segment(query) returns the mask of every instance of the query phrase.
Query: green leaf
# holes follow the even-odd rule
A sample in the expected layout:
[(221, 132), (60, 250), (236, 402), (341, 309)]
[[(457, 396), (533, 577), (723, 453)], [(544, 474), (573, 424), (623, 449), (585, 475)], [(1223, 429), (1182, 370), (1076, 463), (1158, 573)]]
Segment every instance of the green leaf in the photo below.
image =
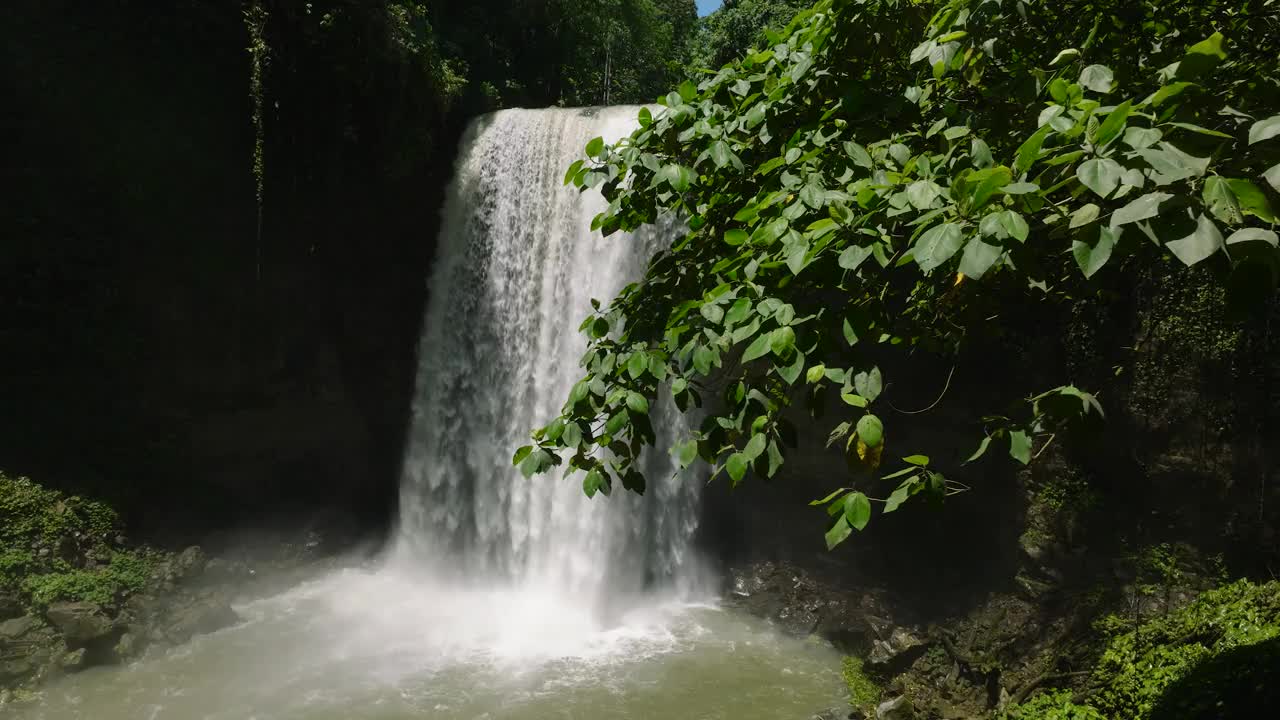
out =
[(719, 169), (731, 164), (740, 171), (744, 168), (743, 164), (736, 154), (734, 154), (727, 143), (722, 140), (718, 140), (712, 144), (709, 150), (710, 157)]
[[(918, 479), (912, 478), (902, 483), (890, 496), (887, 500), (883, 513), (887, 514), (895, 511), (919, 489), (920, 485)], [(917, 469), (913, 467), (909, 471), (914, 471)]]
[(974, 165), (979, 168), (983, 169), (992, 167), (994, 164), (994, 159), (990, 148), (987, 143), (978, 138), (974, 138), (971, 143), (970, 155)]
[(1021, 242), (1025, 242), (1029, 236), (1029, 226), (1020, 214), (1015, 211), (1008, 210), (1000, 213), (998, 217), (998, 221), (1003, 229), (1009, 236)]
[(843, 502), (843, 508), (844, 518), (850, 526), (859, 531), (863, 530), (869, 522), (871, 515), (871, 506), (870, 501), (866, 495), (860, 492), (855, 492), (846, 496)]
[(1124, 129), (1128, 118), (1133, 110), (1131, 101), (1126, 101), (1110, 113), (1093, 135), (1095, 147), (1103, 147), (1119, 136)]
[(971, 204), (973, 209), (980, 209), (1002, 188), (1008, 185), (1012, 179), (1012, 173), (1008, 168), (1001, 166), (980, 171), (969, 176), (965, 181), (973, 185), (972, 198)]
[(844, 149), (856, 165), (868, 169), (874, 169), (874, 164), (870, 155), (864, 147), (855, 142), (849, 141), (844, 144)]
[(1113, 213), (1111, 221), (1111, 227), (1116, 228), (1128, 224), (1156, 217), (1159, 213), (1159, 208), (1161, 204), (1173, 198), (1171, 194), (1159, 192), (1153, 192), (1139, 197)]
[(843, 514), (835, 522), (825, 535), (825, 539), (828, 551), (832, 550), (848, 538), (852, 532), (852, 528)]
[(1031, 461), (1032, 457), (1031, 453), (1032, 443), (1030, 438), (1024, 430), (1015, 430), (1010, 433), (1010, 448), (1009, 452), (1011, 457), (1024, 465), (1028, 465)]
[(838, 258), (838, 264), (841, 268), (852, 271), (856, 270), (866, 259), (872, 255), (873, 250), (868, 247), (863, 247), (854, 245), (847, 248), (842, 252)]
[(1208, 210), (1221, 221), (1229, 225), (1237, 225), (1243, 221), (1243, 216), (1235, 194), (1226, 179), (1219, 176), (1211, 176), (1205, 180), (1203, 188), (1203, 199)]
[(914, 465), (923, 467), (928, 465), (930, 461), (930, 457), (923, 455), (912, 455), (907, 457), (903, 458), (904, 462)]
[(1169, 242), (1165, 246), (1187, 266), (1193, 266), (1210, 257), (1224, 247), (1224, 243), (1222, 235), (1212, 220), (1203, 214), (1198, 217), (1196, 229), (1189, 235), (1183, 238)]
[(626, 403), (628, 408), (633, 412), (639, 414), (647, 414), (649, 410), (649, 404), (646, 398), (639, 393), (632, 391), (627, 393)]
[(1271, 186), (1275, 189), (1277, 193), (1280, 193), (1280, 164), (1277, 164), (1264, 172), (1263, 176)]
[(868, 403), (867, 399), (858, 394), (848, 393), (843, 393), (841, 398), (845, 403), (855, 407), (862, 408), (867, 407)]
[(1079, 84), (1086, 88), (1105, 94), (1111, 92), (1115, 84), (1114, 74), (1110, 68), (1102, 65), (1090, 65), (1083, 70), (1079, 79)]
[(768, 354), (771, 349), (771, 333), (764, 333), (757, 336), (756, 338), (746, 350), (742, 357), (742, 362), (749, 362)]
[(1247, 215), (1252, 215), (1268, 223), (1277, 223), (1277, 218), (1273, 211), (1268, 198), (1261, 188), (1249, 180), (1232, 178), (1226, 180), (1243, 213)]
[(1171, 99), (1180, 95), (1188, 89), (1196, 85), (1190, 82), (1176, 82), (1164, 86), (1153, 95), (1150, 100), (1151, 105), (1158, 107)]
[(828, 504), (839, 496), (847, 492), (848, 488), (838, 488), (827, 496), (821, 499), (815, 500), (809, 503), (810, 507), (814, 507)]
[(584, 379), (575, 384), (571, 391), (569, 401), (570, 406), (575, 405), (586, 399), (590, 391), (588, 381)]
[[(597, 468), (592, 468), (585, 477), (583, 483), (583, 489), (588, 498), (592, 498), (607, 486), (609, 481), (605, 475)], [(609, 495), (608, 490), (603, 493)]]
[(764, 453), (767, 446), (767, 437), (761, 433), (756, 433), (747, 443), (742, 452), (748, 462), (753, 462)]
[(769, 336), (769, 344), (770, 348), (774, 354), (781, 358), (785, 358), (789, 356), (795, 347), (796, 338), (794, 330), (789, 326), (775, 329)]
[(653, 119), (651, 111), (646, 107), (641, 107), (641, 108), (638, 114), (638, 121), (642, 128), (647, 127), (651, 124)]
[(749, 465), (747, 458), (742, 453), (733, 453), (728, 459), (726, 463), (726, 469), (732, 481), (732, 485), (736, 487), (744, 477)]
[(810, 384), (814, 384), (819, 382), (824, 379), (826, 370), (825, 366), (822, 364), (818, 364), (810, 367), (806, 373), (806, 381)]
[(1261, 120), (1251, 126), (1249, 133), (1249, 144), (1253, 145), (1275, 137), (1280, 134), (1280, 114)]
[(648, 357), (646, 353), (642, 352), (636, 352), (629, 357), (627, 363), (627, 369), (629, 376), (633, 379), (637, 379), (641, 377), (649, 367)]
[(984, 437), (976, 451), (965, 461), (966, 464), (975, 461), (984, 455), (989, 448), (992, 438), (991, 436)]
[(1229, 247), (1233, 245), (1238, 245), (1246, 243), (1255, 243), (1260, 242), (1269, 245), (1273, 248), (1280, 247), (1280, 237), (1273, 231), (1257, 228), (1245, 228), (1235, 232), (1225, 240), (1229, 252), (1234, 252)]
[(855, 375), (854, 380), (854, 385), (858, 394), (865, 398), (868, 403), (873, 402), (878, 398), (881, 393), (883, 385), (881, 370), (877, 366), (873, 366), (869, 371), (860, 372)]
[(698, 453), (698, 445), (697, 440), (692, 439), (686, 442), (676, 445), (671, 450), (672, 455), (675, 457), (681, 469), (689, 467), (697, 457)]
[(726, 231), (723, 237), (726, 244), (734, 247), (739, 246), (746, 242), (749, 238), (749, 234), (744, 229), (731, 229)]
[(1072, 215), (1070, 220), (1069, 227), (1073, 229), (1087, 225), (1095, 221), (1099, 217), (1100, 209), (1098, 205), (1090, 203), (1077, 209)]
[(599, 157), (603, 151), (605, 144), (602, 137), (596, 137), (588, 142), (585, 149), (587, 156), (594, 158)]
[(519, 466), (525, 458), (527, 458), (533, 450), (533, 445), (521, 447), (515, 451), (512, 461), (512, 466)]
[(1074, 60), (1079, 57), (1080, 51), (1075, 48), (1067, 48), (1058, 53), (1050, 63), (1050, 67), (1056, 67), (1058, 64), (1069, 61)]
[(1180, 63), (1176, 77), (1189, 80), (1193, 80), (1212, 71), (1220, 63), (1228, 58), (1223, 48), (1223, 35), (1216, 32), (1207, 39), (1189, 48), (1186, 55)]
[(691, 80), (686, 80), (680, 84), (677, 90), (682, 100), (687, 103), (692, 102), (698, 95), (696, 87)]
[(562, 443), (566, 448), (575, 449), (581, 447), (582, 435), (581, 428), (577, 422), (570, 422), (566, 424), (562, 437)]
[(1114, 249), (1115, 245), (1123, 230), (1119, 228), (1095, 227), (1081, 230), (1072, 244), (1072, 252), (1078, 266), (1086, 278), (1090, 278), (1102, 268), (1110, 258)]
[(725, 323), (736, 325), (749, 317), (752, 311), (752, 304), (750, 298), (738, 298), (730, 308), (725, 316)]
[(996, 262), (1000, 258), (1004, 251), (1003, 247), (985, 242), (981, 236), (975, 236), (967, 244), (960, 263), (959, 272), (975, 279), (980, 279)]
[(529, 478), (536, 474), (544, 472), (554, 464), (554, 457), (548, 452), (541, 449), (537, 449), (526, 455), (519, 465), (520, 471), (525, 478)]
[(856, 425), (856, 431), (860, 440), (870, 448), (875, 448), (880, 446), (883, 442), (883, 424), (877, 416), (869, 414), (861, 417)]
[(629, 422), (629, 417), (626, 411), (619, 410), (607, 420), (605, 428), (607, 434), (614, 436), (618, 434), (626, 427)]
[(1135, 149), (1145, 149), (1155, 145), (1163, 137), (1163, 133), (1159, 129), (1135, 127), (1128, 127), (1125, 131), (1123, 137), (1123, 142), (1131, 147)]
[(921, 270), (927, 273), (940, 266), (952, 257), (960, 248), (963, 242), (963, 238), (961, 226), (955, 223), (943, 223), (932, 228), (921, 236), (913, 251), (914, 257)]
[(1041, 128), (1018, 148), (1014, 169), (1014, 173), (1020, 175), (1028, 171), (1038, 159), (1045, 140), (1052, 130), (1051, 126), (1047, 125)]
[(1081, 164), (1077, 170), (1077, 178), (1087, 187), (1101, 197), (1107, 198), (1117, 189), (1124, 169), (1119, 163), (1110, 159), (1094, 159)]

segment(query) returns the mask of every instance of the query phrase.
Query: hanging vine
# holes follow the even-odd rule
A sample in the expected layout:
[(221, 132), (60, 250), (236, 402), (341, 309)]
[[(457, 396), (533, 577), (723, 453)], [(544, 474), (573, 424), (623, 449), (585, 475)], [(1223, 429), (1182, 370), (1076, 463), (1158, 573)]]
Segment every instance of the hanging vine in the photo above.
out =
[(251, 60), (249, 96), (252, 104), (252, 121), (254, 128), (254, 142), (252, 170), (254, 176), (257, 218), (255, 254), (255, 280), (261, 280), (261, 257), (265, 186), (265, 167), (264, 154), (265, 142), (263, 77), (265, 68), (269, 61), (269, 49), (264, 35), (268, 14), (259, 0), (253, 0), (243, 14), (249, 38), (248, 50)]

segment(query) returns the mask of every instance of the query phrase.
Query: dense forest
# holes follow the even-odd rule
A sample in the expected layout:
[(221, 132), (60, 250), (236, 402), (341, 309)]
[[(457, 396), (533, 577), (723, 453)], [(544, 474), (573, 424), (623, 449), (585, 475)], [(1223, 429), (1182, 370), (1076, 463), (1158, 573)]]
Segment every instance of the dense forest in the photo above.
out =
[[(558, 417), (542, 417), (521, 442), (492, 449), (519, 482), (562, 481), (591, 498), (590, 513), (630, 512), (670, 490), (651, 470), (656, 455), (704, 486), (696, 537), (727, 606), (830, 649), (843, 697), (817, 718), (1061, 720), (1268, 717), (1280, 708), (1280, 483), (1275, 483), (1280, 377), (1272, 325), (1280, 316), (1280, 8), (1274, 0), (727, 0), (702, 18), (695, 0), (181, 0), (168, 4), (17, 0), (4, 33), (7, 154), (0, 254), (0, 710), (42, 708), (42, 690), (94, 666), (139, 662), (256, 616), (243, 608), (360, 551), (395, 549), (427, 307), (449, 188), (486, 116), (512, 108), (638, 107), (629, 137), (581, 137), (582, 153), (556, 169), (572, 193), (605, 198), (583, 233), (620, 243), (681, 226), (619, 293), (574, 311), (586, 349)], [(573, 543), (604, 555), (607, 542), (576, 520)], [(529, 357), (528, 372), (579, 358)]]

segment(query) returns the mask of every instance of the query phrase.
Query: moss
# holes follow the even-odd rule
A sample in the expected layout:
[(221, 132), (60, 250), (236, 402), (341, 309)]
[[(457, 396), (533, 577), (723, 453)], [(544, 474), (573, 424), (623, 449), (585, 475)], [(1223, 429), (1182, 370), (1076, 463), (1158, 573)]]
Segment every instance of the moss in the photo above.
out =
[(850, 704), (855, 707), (869, 714), (873, 713), (881, 697), (881, 689), (865, 672), (863, 659), (849, 656), (843, 659), (842, 675), (850, 694)]
[(118, 514), (104, 503), (47, 489), (26, 478), (14, 478), (0, 473), (0, 588), (14, 592), (30, 607), (39, 610), (56, 601), (86, 601), (107, 605), (143, 588), (161, 557), (159, 553), (143, 549), (124, 548), (120, 541), (121, 524)]
[[(1173, 686), (1179, 686), (1184, 697), (1179, 703), (1189, 708), (1199, 703), (1216, 703), (1221, 693), (1221, 686), (1242, 683), (1239, 664), (1218, 663), (1227, 654), (1266, 643), (1273, 646), (1280, 635), (1280, 581), (1262, 584), (1241, 581), (1204, 593), (1187, 607), (1146, 623), (1133, 630), (1115, 635), (1104, 652), (1094, 672), (1093, 683), (1100, 688), (1092, 701), (1113, 720), (1148, 720)], [(1231, 668), (1229, 672), (1213, 673), (1214, 667)], [(1108, 629), (1118, 631), (1122, 624), (1115, 621)]]

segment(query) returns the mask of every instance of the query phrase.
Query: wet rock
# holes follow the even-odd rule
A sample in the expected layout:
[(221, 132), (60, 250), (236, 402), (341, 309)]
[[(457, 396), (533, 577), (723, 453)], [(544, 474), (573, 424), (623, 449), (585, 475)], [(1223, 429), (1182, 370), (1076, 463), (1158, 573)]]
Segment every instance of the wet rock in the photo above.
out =
[(160, 587), (168, 589), (180, 584), (189, 583), (200, 577), (205, 570), (208, 561), (202, 549), (197, 546), (191, 546), (160, 564), (153, 573), (153, 581), (158, 583)]
[(139, 654), (142, 648), (142, 644), (134, 634), (129, 632), (124, 632), (111, 650), (117, 660), (126, 660)]
[(185, 643), (195, 636), (214, 632), (234, 625), (241, 620), (226, 600), (215, 596), (205, 596), (190, 598), (190, 601), (172, 609), (167, 615), (162, 633), (165, 640), (175, 644)]
[(816, 714), (812, 716), (812, 720), (849, 720), (850, 718), (861, 717), (852, 713), (848, 707), (840, 707), (827, 710)]
[(87, 651), (83, 648), (69, 651), (62, 655), (58, 663), (61, 669), (67, 672), (76, 672), (86, 667), (86, 657)]
[(0, 685), (17, 685), (44, 675), (61, 649), (61, 643), (58, 634), (41, 620), (33, 616), (24, 616), (0, 622)]
[(15, 594), (0, 591), (0, 621), (20, 617), (26, 613), (21, 602)]
[(879, 705), (876, 710), (876, 720), (912, 720), (914, 717), (914, 711), (912, 705), (905, 696), (901, 696), (884, 702)]
[(69, 647), (80, 647), (111, 635), (115, 628), (115, 623), (98, 604), (83, 602), (59, 602), (51, 604), (46, 613), (49, 622), (63, 634)]

